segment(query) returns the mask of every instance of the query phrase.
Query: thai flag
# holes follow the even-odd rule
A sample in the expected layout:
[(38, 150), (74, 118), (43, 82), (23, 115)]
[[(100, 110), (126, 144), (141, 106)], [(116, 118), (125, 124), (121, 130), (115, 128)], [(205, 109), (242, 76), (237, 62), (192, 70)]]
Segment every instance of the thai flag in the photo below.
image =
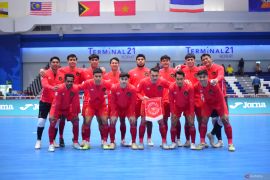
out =
[(204, 10), (204, 0), (170, 0), (170, 11), (173, 12), (187, 12), (192, 13), (203, 12)]

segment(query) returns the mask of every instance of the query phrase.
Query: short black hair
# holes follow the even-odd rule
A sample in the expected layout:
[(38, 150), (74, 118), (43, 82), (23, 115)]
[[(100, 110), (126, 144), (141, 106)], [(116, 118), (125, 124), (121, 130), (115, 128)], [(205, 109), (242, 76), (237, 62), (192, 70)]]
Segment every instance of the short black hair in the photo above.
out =
[(191, 53), (189, 53), (185, 56), (185, 60), (189, 58), (194, 58), (195, 60), (195, 55)]
[(206, 70), (200, 70), (199, 72), (198, 70), (197, 76), (203, 75), (207, 75), (208, 77), (208, 74)]
[(77, 61), (77, 56), (74, 54), (70, 54), (67, 56), (67, 60), (69, 60), (69, 58), (76, 58)]
[(151, 71), (155, 72), (159, 72), (159, 69), (156, 67), (154, 67), (150, 69), (150, 73)]
[(55, 59), (57, 59), (60, 64), (60, 58), (56, 56), (54, 56), (50, 58), (50, 62), (51, 62)]
[(206, 53), (205, 53), (201, 55), (201, 61), (203, 57), (207, 56), (211, 58), (211, 55)]
[(64, 77), (66, 81), (67, 77), (72, 77), (74, 79), (75, 78), (73, 74), (65, 74), (65, 77)]
[(138, 54), (136, 57), (136, 61), (139, 57), (144, 57), (142, 58), (146, 59), (144, 54)]
[(125, 72), (121, 72), (119, 76), (119, 78), (124, 77), (130, 78), (130, 75), (129, 74)]
[(178, 75), (183, 75), (181, 76), (185, 77), (185, 73), (183, 71), (179, 70), (180, 71), (176, 71), (175, 76), (176, 77)]
[(97, 68), (93, 71), (93, 75), (97, 73), (101, 73), (102, 75), (103, 71), (99, 68)]
[(96, 54), (92, 54), (87, 58), (90, 60), (94, 58), (97, 58), (99, 61), (99, 56)]
[(170, 59), (170, 56), (166, 55), (164, 55), (160, 57), (160, 61), (162, 61), (164, 59), (168, 59), (170, 62), (171, 57)]
[(119, 64), (120, 60), (116, 57), (114, 57), (110, 59), (110, 65), (112, 61), (112, 60), (116, 60)]

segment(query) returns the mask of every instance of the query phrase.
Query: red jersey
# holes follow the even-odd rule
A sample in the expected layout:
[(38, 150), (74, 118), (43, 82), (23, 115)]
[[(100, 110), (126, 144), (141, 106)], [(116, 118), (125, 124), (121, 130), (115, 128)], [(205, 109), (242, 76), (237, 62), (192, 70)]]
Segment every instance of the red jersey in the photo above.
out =
[(226, 96), (226, 86), (224, 78), (224, 68), (221, 66), (217, 64), (212, 64), (210, 68), (208, 68), (204, 66), (204, 69), (207, 70), (208, 74), (208, 76), (209, 80), (213, 79), (217, 79), (218, 81), (218, 83), (222, 91), (224, 96)]
[(89, 97), (88, 105), (95, 107), (99, 107), (103, 105), (106, 105), (105, 96), (107, 96), (107, 92), (110, 91), (112, 85), (111, 84), (109, 81), (102, 80), (101, 84), (99, 85), (97, 85), (95, 84), (93, 79), (92, 79), (85, 81), (81, 86), (80, 84), (80, 88), (83, 89), (84, 93), (87, 93)]
[(135, 112), (136, 96), (136, 89), (133, 85), (129, 84), (128, 84), (126, 88), (122, 88), (121, 89), (120, 84), (116, 84), (112, 87), (111, 92), (111, 108), (113, 112), (113, 110), (126, 109), (133, 109), (133, 112)]
[(119, 83), (119, 79), (120, 71), (118, 71), (115, 73), (111, 71), (107, 73), (102, 77), (106, 80), (111, 80), (109, 81), (113, 84), (115, 84)]
[(152, 83), (150, 77), (143, 79), (139, 84), (137, 88), (139, 98), (142, 99), (144, 95), (148, 97), (149, 98), (158, 97), (162, 97), (162, 101), (163, 99), (163, 97), (164, 89), (169, 88), (170, 83), (164, 79), (163, 78), (159, 78), (155, 84)]
[(184, 66), (182, 70), (185, 74), (185, 79), (189, 80), (194, 86), (198, 81), (197, 77), (196, 76), (199, 70), (201, 70), (201, 68), (196, 66), (194, 66), (191, 68), (187, 67), (189, 66)]
[(74, 67), (76, 68), (72, 69), (68, 66), (64, 67), (63, 67), (58, 70), (60, 72), (65, 75), (66, 74), (73, 74), (75, 78), (74, 79), (74, 84), (80, 84), (82, 83), (84, 79), (83, 78), (84, 70), (80, 68)]
[[(160, 76), (164, 79), (171, 83), (175, 82), (175, 69), (171, 68), (166, 68), (168, 69), (162, 68), (164, 69), (160, 69), (159, 72)], [(167, 88), (164, 92), (164, 96), (163, 94), (164, 97), (163, 97), (165, 101), (169, 102), (169, 91)]]
[[(92, 67), (90, 67), (88, 68), (83, 70), (83, 75), (82, 78), (83, 76), (83, 81), (90, 79), (93, 79), (93, 71)], [(105, 73), (107, 72), (103, 71), (103, 75), (105, 75)]]
[(147, 68), (145, 67), (141, 68), (137, 67), (129, 71), (130, 78), (129, 79), (129, 83), (136, 87), (137, 87), (137, 86), (140, 82), (140, 81), (146, 77), (148, 77), (150, 72), (151, 71)]
[(55, 113), (59, 115), (60, 114), (65, 113), (69, 113), (76, 114), (80, 113), (80, 108), (79, 93), (79, 89), (77, 85), (74, 85), (69, 89), (68, 90), (65, 84), (61, 84), (55, 94), (55, 96), (54, 100), (52, 104), (52, 108), (53, 108)]
[(43, 76), (41, 80), (42, 88), (40, 100), (43, 102), (52, 103), (54, 98), (55, 91), (52, 88), (55, 86), (64, 82), (64, 76), (58, 70), (56, 74), (54, 74), (54, 73), (51, 68), (45, 71)]
[(181, 87), (177, 86), (177, 84), (175, 83), (171, 84), (169, 88), (169, 92), (170, 108), (172, 112), (174, 112), (180, 109), (180, 110), (184, 111), (184, 110), (192, 113), (193, 111), (194, 113), (194, 92), (193, 87), (190, 83), (184, 82), (183, 86)]

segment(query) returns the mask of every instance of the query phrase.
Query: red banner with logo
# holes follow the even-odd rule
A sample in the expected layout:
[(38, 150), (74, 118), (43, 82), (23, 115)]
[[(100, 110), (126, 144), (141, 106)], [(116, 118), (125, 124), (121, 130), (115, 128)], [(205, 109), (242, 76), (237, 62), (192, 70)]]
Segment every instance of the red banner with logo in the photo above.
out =
[(163, 117), (163, 108), (161, 100), (161, 97), (156, 97), (158, 98), (152, 98), (145, 100), (144, 99), (145, 105), (145, 110), (146, 120), (149, 121), (157, 121), (162, 119)]

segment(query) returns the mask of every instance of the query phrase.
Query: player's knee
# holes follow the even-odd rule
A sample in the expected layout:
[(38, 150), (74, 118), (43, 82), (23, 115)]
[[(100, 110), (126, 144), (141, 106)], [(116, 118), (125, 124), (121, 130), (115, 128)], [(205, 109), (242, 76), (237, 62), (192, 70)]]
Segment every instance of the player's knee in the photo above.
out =
[(37, 126), (40, 127), (45, 127), (46, 119), (40, 118), (38, 120)]

